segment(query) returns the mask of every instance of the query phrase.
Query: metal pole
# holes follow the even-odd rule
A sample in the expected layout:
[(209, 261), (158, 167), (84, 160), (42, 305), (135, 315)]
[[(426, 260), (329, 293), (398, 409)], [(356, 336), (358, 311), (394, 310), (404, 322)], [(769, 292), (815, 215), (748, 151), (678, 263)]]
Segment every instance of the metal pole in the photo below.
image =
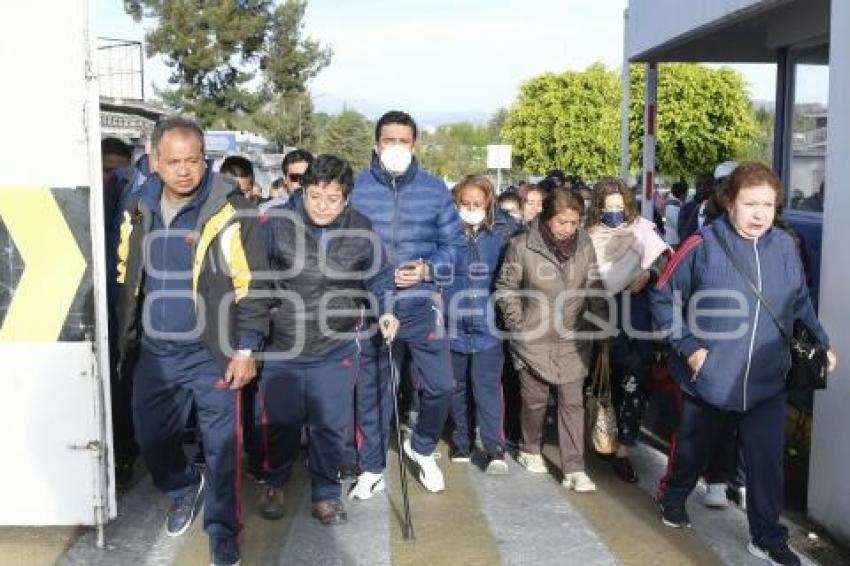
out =
[(628, 54), (629, 43), (628, 38), (628, 8), (623, 13), (624, 27), (624, 47), (621, 77), (621, 90), (622, 88), (621, 103), (620, 170), (620, 176), (624, 181), (628, 182), (630, 171), (630, 155), (629, 132), (631, 76), (629, 59)]
[(391, 393), (393, 401), (394, 417), (398, 450), (398, 461), (403, 502), (404, 520), (402, 531), (404, 540), (413, 540), (415, 537), (410, 509), (407, 476), (407, 471), (403, 459), (403, 443), (398, 402), (398, 392), (399, 382), (398, 369), (395, 364), (392, 352), (392, 342), (387, 340), (386, 344), (388, 351), (391, 377)]
[(643, 171), (643, 194), (641, 214), (651, 220), (653, 216), (653, 205), (655, 174), (656, 140), (657, 114), (657, 84), (658, 78), (657, 63), (646, 63), (646, 74), (644, 124)]
[(502, 180), (501, 175), (501, 169), (497, 167), (497, 179), (496, 192), (498, 195), (501, 191)]
[(141, 97), (142, 100), (145, 100), (145, 95), (144, 72), (144, 45), (142, 42), (138, 42), (139, 47), (140, 71)]

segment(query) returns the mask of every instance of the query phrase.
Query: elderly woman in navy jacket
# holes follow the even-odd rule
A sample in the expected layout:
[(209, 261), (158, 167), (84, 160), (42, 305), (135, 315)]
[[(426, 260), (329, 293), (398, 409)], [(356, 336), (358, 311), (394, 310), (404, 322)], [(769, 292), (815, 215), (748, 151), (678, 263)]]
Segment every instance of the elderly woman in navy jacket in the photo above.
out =
[[(508, 242), (518, 229), (516, 222), (496, 206), (496, 197), (492, 183), (484, 176), (466, 176), (455, 186), (453, 194), (463, 225), (466, 247), (458, 256), (451, 285), (446, 288), (445, 299), (454, 377), (456, 386), (452, 401), (451, 413), (454, 425), (451, 459), (456, 462), (468, 462), (471, 458), (470, 411), (474, 415), (481, 439), (487, 474), (502, 474), (508, 471), (504, 458), (505, 443), (501, 376), (504, 359), (502, 340), (497, 336), (492, 295), (493, 286)], [(471, 400), (468, 391), (470, 383), (472, 388)], [(474, 399), (472, 412), (468, 403)]]
[[(774, 564), (800, 564), (799, 558), (787, 545), (788, 532), (778, 521), (783, 505), (783, 452), (786, 399), (785, 377), (791, 364), (788, 346), (779, 329), (723, 250), (723, 241), (788, 329), (798, 319), (807, 325), (826, 348), (829, 341), (813, 310), (797, 249), (790, 235), (774, 226), (776, 208), (782, 197), (780, 181), (770, 169), (758, 163), (743, 163), (731, 175), (726, 190), (726, 215), (683, 242), (652, 292), (652, 310), (657, 326), (664, 331), (675, 355), (671, 356), (672, 371), (682, 385), (684, 404), (666, 484), (658, 491), (664, 525), (678, 528), (690, 525), (684, 502), (694, 487), (727, 422), (736, 422), (748, 469), (746, 481), (747, 512), (750, 532), (749, 552)], [(833, 370), (837, 359), (830, 349), (829, 366)]]
[(321, 154), (303, 175), (304, 194), (291, 210), (272, 215), (267, 221), (271, 243), (269, 257), (279, 304), (272, 317), (272, 328), (260, 389), (260, 411), (261, 433), (267, 453), (265, 487), (260, 503), (260, 513), (267, 519), (280, 519), (284, 512), (282, 486), (288, 481), (298, 452), (301, 427), (307, 425), (310, 447), (308, 460), (312, 483), (313, 516), (326, 525), (344, 522), (348, 517), (341, 504), (338, 471), (343, 459), (343, 447), (353, 415), (353, 394), (361, 347), (362, 328), (367, 310), (374, 305), (383, 313), (377, 321), (385, 339), (393, 339), (399, 321), (390, 313), (393, 284), (392, 271), (369, 221), (347, 203), (353, 181), (352, 169), (342, 158)]

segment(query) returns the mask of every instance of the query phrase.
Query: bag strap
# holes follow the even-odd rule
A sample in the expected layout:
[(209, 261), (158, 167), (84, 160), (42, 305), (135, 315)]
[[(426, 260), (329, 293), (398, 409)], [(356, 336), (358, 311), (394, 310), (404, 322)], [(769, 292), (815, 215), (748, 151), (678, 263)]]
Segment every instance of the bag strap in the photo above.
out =
[(763, 295), (744, 270), (732, 252), (728, 244), (716, 228), (713, 223), (711, 228), (725, 254), (735, 268), (767, 311), (785, 339), (790, 344), (792, 340), (791, 336), (782, 323)]
[(597, 355), (595, 367), (593, 372), (591, 390), (594, 396), (598, 398), (607, 399), (611, 397), (610, 368), (610, 353), (607, 343), (603, 343)]

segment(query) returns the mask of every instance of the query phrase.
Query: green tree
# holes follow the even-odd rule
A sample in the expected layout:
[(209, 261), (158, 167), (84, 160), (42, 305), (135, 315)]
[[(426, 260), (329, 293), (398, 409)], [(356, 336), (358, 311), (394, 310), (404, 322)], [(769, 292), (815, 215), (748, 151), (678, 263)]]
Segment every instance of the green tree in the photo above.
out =
[(312, 145), (314, 138), (314, 126), (312, 101), (308, 93), (296, 93), (288, 95), (276, 95), (252, 116), (253, 125), (267, 136), (266, 137), (276, 145), (279, 151), (283, 151), (286, 147), (299, 147)]
[(423, 131), (417, 144), (417, 156), (423, 168), (452, 182), (467, 174), (486, 174), (486, 154), (487, 132), (486, 127), (473, 126), (469, 124), (453, 124), (439, 127), (433, 134)]
[[(562, 74), (545, 74), (530, 80), (521, 87), (517, 101), (509, 110), (501, 136), (514, 146), (514, 153), (520, 166), (529, 171), (543, 172), (555, 168), (589, 179), (618, 174), (621, 90), (619, 73), (595, 63), (584, 72), (568, 71)], [(701, 65), (685, 64), (663, 64), (659, 70), (658, 113), (656, 168), (669, 177), (690, 176), (697, 172), (711, 169), (719, 162), (740, 157), (750, 148), (758, 132), (743, 78), (737, 71), (725, 68), (715, 70)], [(641, 64), (632, 67), (630, 126), (629, 132), (631, 160), (635, 171), (640, 167), (643, 133), (644, 68)]]
[(321, 129), (317, 131), (316, 144), (311, 148), (317, 153), (332, 153), (347, 160), (356, 171), (365, 169), (370, 165), (371, 149), (374, 144), (373, 139), (374, 125), (360, 113), (350, 109), (343, 109), (342, 113), (321, 118), (316, 122), (321, 122)]
[[(667, 177), (692, 176), (699, 172), (712, 170), (720, 162), (744, 158), (758, 136), (758, 128), (747, 91), (747, 84), (740, 73), (730, 68), (712, 69), (698, 64), (664, 64), (659, 66), (658, 82), (656, 169)], [(632, 65), (630, 124), (631, 161), (637, 168), (642, 162), (644, 84), (645, 66)]]
[(303, 37), (303, 22), (307, 4), (306, 0), (287, 0), (275, 8), (272, 15), (268, 32), (268, 47), (261, 58), (260, 67), (265, 74), (267, 86), (274, 95), (289, 96), (307, 93), (307, 83), (331, 62), (332, 52), (329, 47), (322, 47), (317, 40)]
[(555, 168), (587, 178), (594, 178), (604, 175), (616, 174), (619, 160), (618, 134), (620, 93), (618, 76), (599, 63), (582, 72), (568, 71), (562, 74), (547, 73), (522, 84), (517, 102), (508, 111), (502, 131), (502, 138), (513, 145), (513, 153), (520, 167), (530, 171), (544, 172)]
[(506, 119), (509, 111), (503, 107), (497, 110), (491, 117), (487, 124), (489, 143), (494, 144), (498, 144), (502, 142), (502, 133)]
[(774, 130), (775, 120), (775, 112), (771, 109), (763, 107), (753, 108), (753, 116), (757, 126), (757, 134), (750, 146), (742, 156), (745, 160), (752, 160), (770, 164), (773, 159)]
[[(287, 0), (279, 5), (273, 0), (139, 0), (130, 9), (137, 21), (146, 18), (154, 23), (153, 29), (146, 34), (147, 56), (162, 55), (173, 70), (168, 82), (170, 87), (156, 90), (167, 105), (182, 113), (192, 114), (206, 127), (214, 126), (230, 128), (245, 114), (251, 114), (261, 108), (278, 108), (288, 103), (292, 97), (306, 94), (306, 82), (330, 62), (331, 52), (310, 38), (301, 38), (306, 0)], [(287, 120), (272, 120), (267, 117), (262, 122), (276, 124)], [(278, 132), (266, 132), (276, 139), (284, 136)]]

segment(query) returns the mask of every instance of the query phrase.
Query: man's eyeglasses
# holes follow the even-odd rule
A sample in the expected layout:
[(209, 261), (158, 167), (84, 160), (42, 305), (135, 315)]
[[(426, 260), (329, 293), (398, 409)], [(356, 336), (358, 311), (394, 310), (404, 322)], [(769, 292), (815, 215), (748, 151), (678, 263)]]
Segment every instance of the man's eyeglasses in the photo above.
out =
[(288, 172), (287, 177), (290, 183), (300, 183), (303, 176), (302, 174), (298, 173), (289, 173)]

